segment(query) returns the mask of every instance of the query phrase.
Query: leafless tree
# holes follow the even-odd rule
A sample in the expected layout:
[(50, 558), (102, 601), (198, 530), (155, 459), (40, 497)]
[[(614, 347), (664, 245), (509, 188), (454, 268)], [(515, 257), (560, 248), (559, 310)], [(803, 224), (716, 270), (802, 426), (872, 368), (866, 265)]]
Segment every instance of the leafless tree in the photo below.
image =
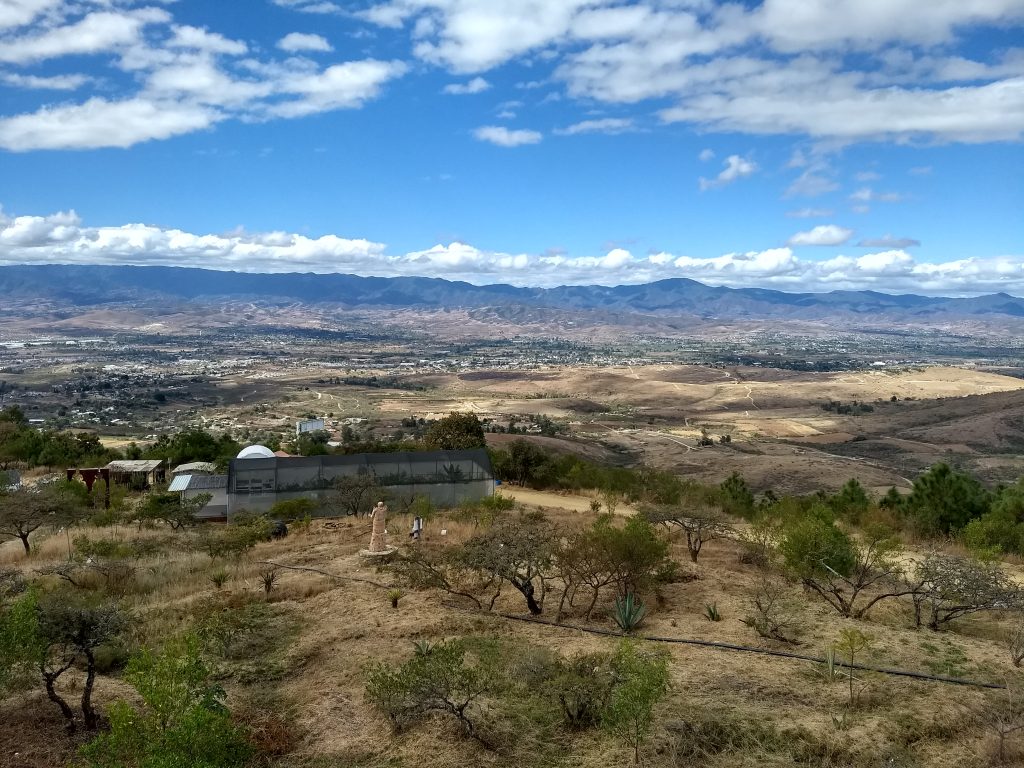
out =
[(1024, 696), (1016, 686), (1007, 682), (1006, 686), (988, 697), (977, 709), (977, 714), (986, 727), (996, 735), (998, 745), (997, 760), (1001, 765), (1007, 762), (1007, 742), (1010, 737), (1024, 729)]
[(999, 563), (982, 561), (969, 557), (954, 556), (931, 553), (918, 565), (913, 579), (907, 586), (914, 598), (915, 624), (918, 628), (925, 622), (924, 613), (928, 612), (927, 627), (937, 631), (953, 620), (981, 611), (1014, 609), (1024, 605), (1024, 594), (1018, 585), (1004, 572)]
[(1014, 666), (1020, 667), (1024, 661), (1024, 619), (1019, 619), (1011, 632), (1009, 645), (1011, 656)]
[(785, 585), (776, 580), (764, 579), (751, 600), (752, 613), (741, 621), (752, 628), (762, 637), (794, 644), (798, 622), (793, 603), (787, 598)]

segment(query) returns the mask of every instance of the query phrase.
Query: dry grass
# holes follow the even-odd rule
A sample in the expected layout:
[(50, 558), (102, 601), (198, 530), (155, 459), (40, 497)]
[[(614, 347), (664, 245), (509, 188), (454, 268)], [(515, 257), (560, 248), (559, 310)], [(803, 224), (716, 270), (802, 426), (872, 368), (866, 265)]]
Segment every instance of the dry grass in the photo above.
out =
[[(396, 611), (381, 588), (300, 571), (283, 570), (272, 593), (264, 595), (259, 560), (317, 568), (336, 575), (391, 582), (357, 555), (366, 540), (365, 520), (334, 523), (315, 521), (309, 531), (258, 546), (244, 558), (227, 564), (232, 577), (221, 591), (209, 581), (214, 564), (206, 555), (178, 548), (138, 563), (137, 586), (121, 599), (140, 619), (136, 642), (151, 644), (190, 625), (212, 602), (229, 605), (259, 600), (288, 621), (262, 666), (235, 660), (224, 666), (225, 682), (239, 719), (272, 754), (267, 764), (308, 768), (331, 765), (452, 767), (457, 766), (567, 765), (582, 768), (628, 764), (628, 752), (600, 732), (562, 735), (556, 746), (532, 743), (529, 728), (496, 753), (464, 739), (441, 718), (397, 736), (363, 698), (367, 670), (375, 661), (401, 662), (411, 654), (413, 640), (492, 635), (519, 646), (534, 645), (566, 654), (611, 649), (616, 641), (570, 629), (521, 623), (445, 606), (444, 596), (433, 591), (407, 591)], [(847, 689), (843, 682), (827, 682), (813, 664), (687, 646), (670, 646), (673, 693), (661, 706), (647, 758), (649, 765), (772, 766), (926, 766), (969, 768), (988, 764), (992, 742), (970, 713), (986, 694), (977, 690), (867, 675), (862, 704), (844, 717)], [(882, 665), (998, 680), (1018, 677), (1003, 643), (1010, 618), (998, 615), (978, 616), (943, 634), (913, 630), (908, 606), (890, 601), (877, 607), (867, 623), (843, 619), (792, 584), (788, 594), (799, 607), (799, 651), (817, 656), (847, 627), (859, 627), (877, 638), (865, 661)], [(720, 540), (707, 544), (688, 581), (662, 586), (659, 597), (645, 596), (653, 610), (643, 632), (767, 647), (787, 647), (762, 639), (741, 621), (764, 573), (740, 562), (738, 543)], [(23, 762), (2, 763), (29, 767), (60, 764), (73, 753), (46, 701), (29, 696), (30, 705), (4, 703), (3, 756), (12, 755), (21, 744)], [(473, 524), (440, 517), (429, 522), (422, 546), (441, 547), (465, 540), (476, 530)], [(8, 560), (27, 570), (67, 557), (64, 537), (40, 538), (36, 556)], [(590, 523), (591, 513), (547, 507), (546, 512), (567, 528)], [(104, 704), (127, 691), (115, 677), (101, 677), (96, 696)], [(495, 608), (509, 613), (525, 613), (520, 595), (507, 588)], [(11, 734), (26, 712), (40, 724), (31, 736)], [(594, 612), (593, 623), (610, 629), (610, 598)], [(388, 524), (401, 541), (408, 521), (395, 517)], [(702, 611), (714, 602), (724, 618), (709, 623)], [(675, 537), (672, 557), (686, 563), (686, 549)]]

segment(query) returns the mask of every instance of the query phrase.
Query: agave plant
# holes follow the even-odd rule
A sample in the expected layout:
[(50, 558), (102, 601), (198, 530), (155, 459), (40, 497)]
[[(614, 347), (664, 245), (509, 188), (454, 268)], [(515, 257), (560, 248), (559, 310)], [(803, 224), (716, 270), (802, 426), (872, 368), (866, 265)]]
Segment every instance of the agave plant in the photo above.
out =
[(644, 605), (632, 592), (628, 592), (623, 598), (615, 598), (615, 608), (612, 614), (613, 618), (624, 632), (629, 633), (638, 628), (646, 616), (647, 610)]
[(424, 657), (429, 655), (433, 651), (434, 645), (428, 640), (425, 639), (421, 640), (413, 641), (414, 649), (414, 654), (419, 657)]

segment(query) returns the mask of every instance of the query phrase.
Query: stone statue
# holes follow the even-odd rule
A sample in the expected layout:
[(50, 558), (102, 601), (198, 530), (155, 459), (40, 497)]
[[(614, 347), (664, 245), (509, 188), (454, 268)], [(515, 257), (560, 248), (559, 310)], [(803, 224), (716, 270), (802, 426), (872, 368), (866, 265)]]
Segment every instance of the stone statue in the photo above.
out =
[(386, 523), (387, 506), (380, 500), (372, 511), (372, 532), (369, 547), (369, 552), (374, 554), (390, 552), (390, 549), (387, 544)]

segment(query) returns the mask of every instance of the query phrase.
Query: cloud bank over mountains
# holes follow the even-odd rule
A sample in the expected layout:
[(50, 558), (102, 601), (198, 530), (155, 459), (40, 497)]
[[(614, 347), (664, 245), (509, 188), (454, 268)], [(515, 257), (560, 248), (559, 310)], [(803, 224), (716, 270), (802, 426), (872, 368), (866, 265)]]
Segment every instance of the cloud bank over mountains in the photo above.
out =
[[(624, 248), (614, 248), (602, 255), (575, 256), (559, 253), (517, 254), (486, 250), (462, 242), (438, 244), (420, 251), (394, 253), (383, 243), (331, 234), (314, 237), (288, 232), (200, 234), (145, 225), (86, 226), (73, 210), (44, 216), (6, 216), (0, 210), (0, 264), (52, 264), (169, 265), (249, 272), (292, 272), (347, 273), (368, 276), (421, 275), (485, 284), (497, 282), (544, 288), (563, 284), (617, 284), (642, 283), (672, 277), (689, 277), (708, 284), (735, 287), (766, 286), (784, 290), (817, 292), (841, 289), (871, 289), (886, 292), (908, 292), (955, 296), (1004, 291), (1024, 295), (1024, 257), (968, 258), (942, 263), (920, 262), (900, 247), (856, 256), (841, 253), (824, 260), (801, 259), (789, 246), (703, 258), (664, 252), (636, 255)], [(822, 233), (822, 237), (849, 240), (848, 229)]]

